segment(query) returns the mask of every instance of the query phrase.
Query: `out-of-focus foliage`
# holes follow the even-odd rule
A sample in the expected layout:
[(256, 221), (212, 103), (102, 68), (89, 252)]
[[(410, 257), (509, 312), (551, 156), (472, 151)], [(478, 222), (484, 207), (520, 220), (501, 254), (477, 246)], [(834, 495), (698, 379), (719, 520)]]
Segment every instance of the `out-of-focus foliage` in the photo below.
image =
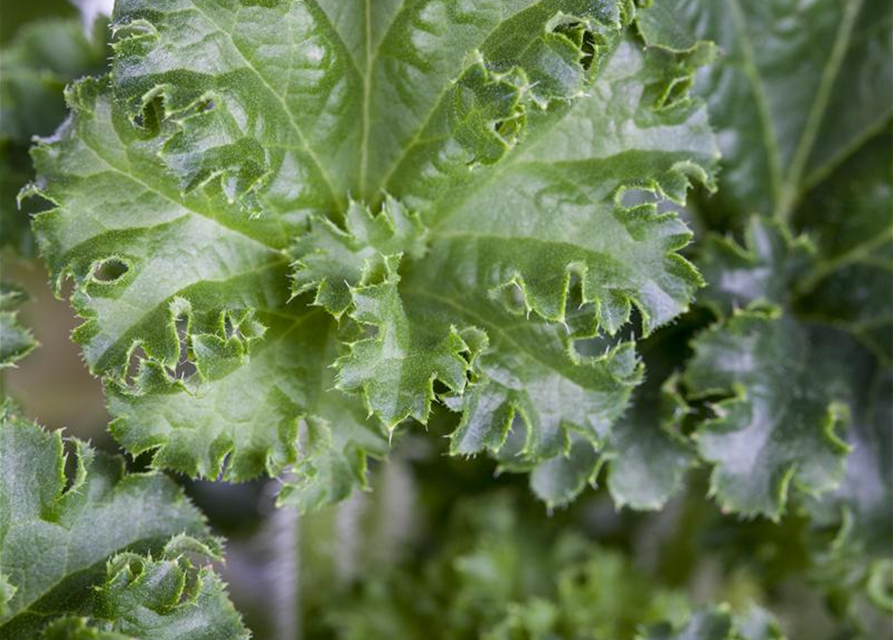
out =
[(8, 12), (5, 5), (3, 18), (4, 30), (12, 23), (23, 20), (14, 31), (4, 35), (0, 47), (0, 229), (1, 247), (11, 247), (22, 255), (31, 256), (35, 250), (29, 229), (31, 213), (41, 208), (37, 202), (16, 203), (19, 190), (34, 176), (28, 150), (35, 136), (50, 136), (66, 117), (66, 109), (62, 92), (67, 83), (88, 74), (102, 73), (106, 66), (107, 21), (98, 18), (89, 34), (77, 17), (62, 18), (75, 13), (67, 3), (40, 2), (18, 3), (22, 8)]

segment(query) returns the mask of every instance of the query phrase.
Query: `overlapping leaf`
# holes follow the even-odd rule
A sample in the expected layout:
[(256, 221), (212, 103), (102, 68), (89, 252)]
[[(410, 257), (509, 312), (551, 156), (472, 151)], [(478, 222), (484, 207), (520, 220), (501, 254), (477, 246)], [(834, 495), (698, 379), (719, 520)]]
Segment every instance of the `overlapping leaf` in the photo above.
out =
[[(685, 311), (701, 279), (679, 252), (692, 236), (675, 215), (658, 211), (660, 200), (683, 201), (692, 179), (710, 185), (717, 155), (703, 105), (685, 95), (684, 86), (711, 52), (644, 51), (640, 41), (624, 32), (635, 14), (631, 3), (554, 0), (538, 3), (482, 2), (369, 3), (349, 12), (336, 3), (130, 0), (118, 3), (113, 21), (118, 35), (111, 79), (82, 82), (69, 92), (73, 120), (33, 152), (40, 176), (34, 191), (55, 204), (34, 225), (55, 280), (75, 279), (73, 303), (85, 322), (76, 332), (91, 370), (107, 378), (115, 437), (131, 452), (154, 450), (153, 465), (205, 476), (239, 479), (286, 470), (299, 461), (312, 496), (342, 497), (362, 479), (364, 452), (382, 454), (378, 422), (390, 428), (409, 416), (423, 423), (439, 396), (462, 413), (453, 452), (499, 451), (506, 467), (529, 470), (550, 459), (534, 480), (551, 503), (568, 501), (596, 471), (596, 453), (642, 375), (631, 342), (599, 338), (598, 356), (580, 356), (572, 340), (620, 331), (637, 308), (645, 334)], [(312, 456), (300, 456), (301, 424)], [(294, 299), (289, 302), (286, 272), (291, 261)], [(514, 445), (504, 448), (515, 415)], [(375, 419), (363, 417), (359, 397)], [(333, 385), (357, 397), (338, 397)]]
[[(804, 238), (792, 239), (784, 227), (755, 218), (747, 230), (745, 247), (715, 236), (704, 243), (702, 261), (706, 275), (717, 284), (704, 294), (717, 312), (726, 318), (694, 340), (695, 356), (688, 366), (685, 379), (691, 391), (715, 399), (717, 394), (733, 396), (714, 405), (715, 417), (700, 428), (696, 436), (702, 455), (715, 465), (711, 488), (723, 506), (740, 513), (780, 516), (790, 492), (788, 482), (805, 494), (799, 502), (812, 519), (811, 531), (819, 535), (809, 545), (818, 582), (837, 600), (842, 613), (864, 593), (872, 593), (871, 599), (883, 609), (887, 604), (869, 585), (888, 570), (889, 547), (879, 541), (889, 539), (893, 513), (893, 492), (888, 468), (890, 424), (884, 408), (889, 404), (889, 370), (855, 339), (852, 326), (803, 312), (800, 292), (828, 272), (829, 264), (820, 258), (828, 243), (847, 240), (842, 236), (818, 236), (819, 252)], [(860, 225), (871, 224), (862, 209), (846, 225), (860, 238)]]
[(669, 327), (640, 344), (647, 373), (646, 381), (634, 391), (630, 408), (613, 430), (602, 457), (608, 464), (606, 484), (616, 505), (627, 505), (635, 509), (659, 509), (681, 489), (686, 473), (698, 463), (696, 452), (691, 442), (682, 432), (683, 421), (691, 411), (681, 392), (678, 377), (679, 362), (685, 359), (685, 338), (691, 329), (675, 327)]
[(197, 193), (184, 198), (155, 155), (160, 140), (143, 135), (109, 99), (106, 80), (85, 80), (68, 93), (74, 116), (54, 140), (45, 142), (33, 152), (41, 179), (34, 188), (59, 207), (39, 215), (34, 226), (57, 285), (70, 276), (78, 283), (72, 304), (87, 321), (75, 331), (91, 370), (108, 378), (109, 405), (115, 417), (111, 431), (132, 452), (154, 450), (153, 464), (196, 475), (245, 479), (266, 472), (275, 474), (297, 461), (299, 417), (318, 412), (344, 432), (337, 442), (376, 442), (375, 429), (355, 420), (348, 401), (325, 401), (330, 386), (322, 381), (326, 365), (333, 357), (335, 326), (319, 311), (313, 312), (297, 302), (287, 305), (288, 223), (280, 219), (250, 220), (221, 194)]
[[(221, 581), (208, 566), (194, 571), (185, 554), (197, 552), (217, 558), (217, 542), (207, 537), (209, 533), (202, 517), (170, 479), (154, 474), (125, 474), (123, 460), (97, 453), (83, 442), (74, 441), (69, 455), (59, 433), (50, 433), (19, 417), (12, 406), (5, 404), (0, 417), (0, 638), (11, 639), (86, 637), (147, 639), (178, 637), (184, 627), (195, 629), (196, 638), (232, 639), (248, 637), (237, 614), (227, 599)], [(72, 463), (73, 477), (66, 479), (66, 463)]]

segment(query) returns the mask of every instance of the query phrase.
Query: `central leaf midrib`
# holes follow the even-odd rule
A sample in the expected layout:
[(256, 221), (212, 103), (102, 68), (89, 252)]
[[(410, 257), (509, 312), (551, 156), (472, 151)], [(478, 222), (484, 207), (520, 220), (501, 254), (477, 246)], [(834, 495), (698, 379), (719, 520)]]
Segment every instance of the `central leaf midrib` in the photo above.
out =
[[(91, 143), (92, 138), (88, 135), (79, 135), (78, 138), (108, 169), (124, 178), (140, 185), (148, 191), (161, 197), (175, 205), (178, 209), (182, 209), (214, 223), (227, 230), (244, 238), (268, 251), (275, 253), (281, 253), (281, 249), (265, 242), (248, 234), (243, 230), (232, 227), (211, 214), (195, 208), (183, 201), (175, 198), (160, 188), (145, 181), (133, 173), (123, 171), (105, 157), (100, 149)], [(119, 136), (118, 140), (122, 147), (126, 149), (127, 145)]]
[(785, 221), (789, 219), (800, 196), (800, 184), (828, 107), (831, 93), (849, 46), (849, 42), (864, 0), (848, 0), (844, 5), (843, 14), (838, 27), (829, 57), (822, 71), (822, 75), (802, 132), (790, 164), (788, 174), (784, 178), (774, 212), (775, 217)]
[[(297, 122), (294, 115), (283, 97), (272, 87), (264, 76), (248, 58), (237, 44), (232, 34), (220, 24), (197, 1), (192, 5), (213, 24), (230, 42), (233, 50), (242, 60), (250, 71), (258, 78), (265, 88), (277, 101), (299, 139), (305, 151), (316, 166), (323, 181), (334, 203), (341, 204), (344, 198), (335, 191), (325, 169), (304, 135), (303, 131)], [(244, 6), (241, 2), (236, 12), (236, 20)]]
[[(422, 121), (413, 133), (407, 144), (403, 147), (395, 162), (391, 164), (378, 186), (377, 192), (387, 191), (391, 181), (407, 158), (411, 150), (415, 148), (420, 138), (436, 113), (442, 102), (449, 93), (453, 86), (453, 81), (446, 82), (445, 89), (441, 91)], [(547, 0), (538, 0), (508, 16), (503, 15), (501, 20), (484, 36), (478, 48), (483, 47), (494, 33), (507, 21), (522, 13), (542, 4)], [(459, 69), (456, 78), (460, 77), (465, 70), (465, 67)]]

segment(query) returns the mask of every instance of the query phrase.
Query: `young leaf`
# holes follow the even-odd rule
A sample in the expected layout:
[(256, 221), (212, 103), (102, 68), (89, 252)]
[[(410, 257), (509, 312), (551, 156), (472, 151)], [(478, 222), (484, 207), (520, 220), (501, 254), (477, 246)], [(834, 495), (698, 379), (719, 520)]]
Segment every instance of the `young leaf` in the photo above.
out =
[[(217, 541), (200, 542), (191, 536), (207, 539), (208, 531), (203, 518), (171, 480), (155, 474), (126, 474), (123, 459), (100, 454), (76, 439), (69, 454), (59, 432), (51, 433), (20, 417), (8, 402), (0, 415), (0, 638), (81, 637), (90, 629), (101, 637), (150, 639), (176, 637), (186, 624), (209, 639), (248, 638), (238, 616), (227, 600), (220, 581), (209, 567), (203, 567), (186, 583), (192, 569), (184, 553), (197, 551), (217, 559)], [(70, 480), (66, 478), (66, 466), (73, 470)]]
[[(107, 80), (84, 80), (68, 92), (74, 116), (53, 141), (43, 142), (33, 153), (42, 178), (36, 189), (60, 207), (38, 215), (34, 227), (57, 285), (71, 275), (78, 285), (71, 302), (86, 321), (73, 336), (84, 345), (85, 360), (93, 372), (106, 376), (113, 435), (133, 453), (154, 450), (153, 465), (196, 475), (245, 479), (264, 473), (278, 474), (297, 460), (298, 419), (327, 402), (322, 399), (331, 387), (320, 384), (321, 375), (333, 357), (335, 327), (323, 314), (297, 303), (287, 304), (287, 232), (280, 220), (248, 220), (223, 197), (199, 193), (183, 198), (155, 156), (158, 140), (143, 138), (107, 96)], [(374, 426), (363, 426), (362, 419), (332, 423), (346, 433), (358, 433), (363, 445), (376, 439)]]

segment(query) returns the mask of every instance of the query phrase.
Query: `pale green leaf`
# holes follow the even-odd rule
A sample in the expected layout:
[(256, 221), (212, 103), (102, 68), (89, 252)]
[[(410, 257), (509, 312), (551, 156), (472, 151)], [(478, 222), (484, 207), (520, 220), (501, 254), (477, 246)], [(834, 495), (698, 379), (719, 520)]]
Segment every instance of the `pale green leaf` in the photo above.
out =
[[(74, 279), (73, 305), (85, 322), (74, 334), (92, 371), (106, 378), (115, 437), (131, 452), (153, 451), (153, 466), (235, 480), (283, 472), (299, 491), (282, 499), (317, 505), (363, 485), (364, 455), (383, 453), (379, 422), (389, 431), (408, 416), (424, 423), (439, 398), (462, 413), (452, 452), (498, 454), (505, 469), (530, 470), (547, 461), (533, 482), (563, 504), (595, 476), (597, 455), (643, 374), (628, 336), (610, 340), (637, 313), (646, 334), (687, 310), (701, 277), (679, 253), (692, 235), (666, 203), (683, 203), (692, 180), (712, 187), (717, 154), (704, 106), (685, 92), (698, 66), (710, 59), (710, 46), (687, 52), (647, 49), (628, 29), (636, 12), (631, 2), (568, 0), (368, 2), (352, 12), (333, 2), (168, 0), (123, 0), (113, 18), (118, 35), (111, 78), (81, 82), (68, 92), (74, 116), (58, 135), (33, 151), (40, 176), (33, 191), (55, 204), (34, 223), (54, 280)], [(573, 341), (594, 336), (598, 354), (581, 356)], [(567, 472), (573, 441), (585, 463)], [(313, 301), (340, 320), (340, 325), (312, 308)], [(287, 299), (289, 262), (295, 299)]]
[[(83, 346), (87, 365), (107, 380), (113, 435), (131, 452), (153, 451), (153, 465), (196, 475), (245, 479), (264, 473), (277, 474), (298, 460), (298, 418), (320, 410), (326, 420), (326, 406), (349, 406), (350, 400), (326, 401), (332, 385), (321, 380), (337, 349), (333, 322), (297, 301), (288, 304), (287, 223), (280, 219), (250, 220), (221, 194), (211, 195), (205, 190), (184, 198), (155, 155), (160, 141), (142, 136), (109, 100), (106, 80), (86, 80), (69, 91), (74, 117), (54, 140), (45, 142), (33, 152), (41, 177), (36, 189), (59, 207), (39, 215), (34, 226), (57, 286), (69, 276), (78, 284), (71, 301), (85, 321), (73, 335)], [(379, 452), (377, 427), (353, 420), (339, 421), (331, 422), (361, 449), (370, 444)]]
[(315, 219), (310, 229), (299, 237), (290, 251), (297, 259), (294, 265), (293, 295), (316, 291), (314, 303), (321, 306), (338, 319), (351, 305), (351, 288), (359, 285), (365, 269), (370, 268), (379, 257), (405, 252), (413, 259), (421, 258), (425, 251), (425, 232), (417, 215), (407, 212), (399, 202), (391, 198), (387, 198), (380, 213), (373, 215), (368, 208), (354, 201), (350, 202), (345, 217), (343, 230), (326, 218)]

